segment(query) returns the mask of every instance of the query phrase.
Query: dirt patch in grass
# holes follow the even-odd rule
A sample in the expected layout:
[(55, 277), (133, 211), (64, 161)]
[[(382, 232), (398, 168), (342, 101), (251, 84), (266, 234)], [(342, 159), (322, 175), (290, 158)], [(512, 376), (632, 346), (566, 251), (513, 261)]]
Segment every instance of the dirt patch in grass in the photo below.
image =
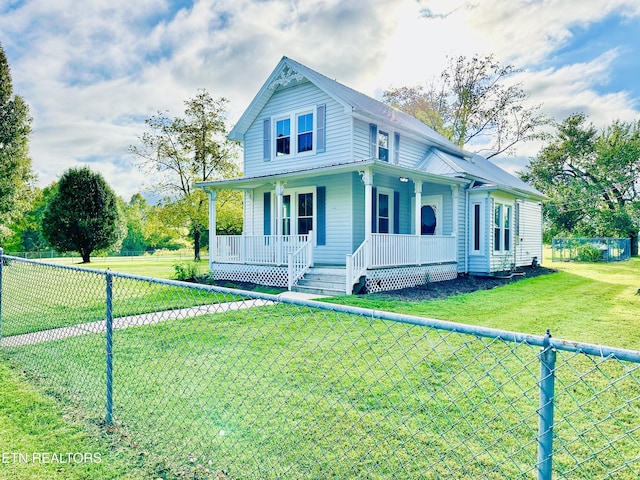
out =
[(525, 279), (554, 273), (558, 270), (544, 267), (538, 266), (536, 267), (523, 267), (518, 269), (515, 275), (508, 278), (501, 278), (497, 276), (478, 276), (464, 275), (452, 280), (430, 283), (425, 285), (391, 291), (376, 293), (367, 295), (372, 299), (410, 301), (420, 301), (442, 299), (455, 295), (474, 292), (481, 290), (487, 290)]

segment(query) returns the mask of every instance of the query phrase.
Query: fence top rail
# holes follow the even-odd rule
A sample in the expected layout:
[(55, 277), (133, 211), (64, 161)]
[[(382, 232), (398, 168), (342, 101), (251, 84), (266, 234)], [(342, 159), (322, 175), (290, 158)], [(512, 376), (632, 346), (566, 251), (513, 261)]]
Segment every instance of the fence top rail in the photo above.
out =
[(28, 263), (82, 272), (90, 272), (96, 274), (204, 291), (224, 293), (241, 297), (265, 300), (276, 303), (287, 304), (348, 314), (379, 320), (396, 322), (465, 334), (516, 343), (524, 344), (546, 348), (550, 347), (564, 351), (586, 354), (603, 358), (613, 358), (636, 363), (640, 363), (640, 351), (618, 348), (614, 347), (573, 341), (556, 338), (498, 329), (410, 315), (343, 305), (325, 302), (295, 298), (224, 287), (200, 284), (148, 277), (131, 274), (45, 262), (4, 255), (0, 248), (0, 259), (6, 259), (24, 263)]

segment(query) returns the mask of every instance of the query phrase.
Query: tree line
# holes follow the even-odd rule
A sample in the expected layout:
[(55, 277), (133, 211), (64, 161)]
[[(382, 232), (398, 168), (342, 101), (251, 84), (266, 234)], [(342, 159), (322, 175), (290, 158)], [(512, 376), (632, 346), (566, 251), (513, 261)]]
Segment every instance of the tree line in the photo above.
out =
[[(42, 189), (36, 187), (27, 145), (32, 123), (24, 98), (14, 94), (8, 62), (0, 43), (0, 241), (6, 251), (40, 251), (53, 248), (60, 252), (78, 251), (86, 263), (96, 251), (149, 251), (178, 248), (188, 243), (193, 247), (196, 261), (208, 237), (208, 198), (202, 190), (194, 187), (195, 182), (237, 177), (242, 173), (237, 162), (238, 146), (227, 139), (226, 112), (228, 101), (224, 98), (215, 99), (204, 89), (186, 101), (183, 116), (172, 116), (167, 112), (159, 112), (146, 120), (146, 130), (130, 148), (140, 167), (153, 181), (153, 193), (161, 200), (151, 205), (140, 192), (127, 201), (116, 196), (101, 175), (86, 167), (65, 171), (58, 181)], [(510, 65), (501, 65), (492, 55), (451, 58), (442, 74), (425, 85), (393, 87), (383, 92), (383, 101), (417, 118), (462, 148), (490, 157), (514, 153), (518, 143), (536, 140), (544, 142), (544, 146), (519, 175), (549, 197), (544, 209), (546, 239), (556, 236), (611, 236), (626, 237), (632, 239), (632, 254), (636, 255), (640, 214), (640, 122), (615, 122), (599, 131), (583, 113), (576, 113), (558, 123), (542, 115), (540, 106), (526, 106), (528, 98), (521, 84), (512, 80), (519, 70)], [(242, 230), (242, 196), (238, 191), (222, 191), (218, 197), (217, 231), (222, 234), (239, 234)]]

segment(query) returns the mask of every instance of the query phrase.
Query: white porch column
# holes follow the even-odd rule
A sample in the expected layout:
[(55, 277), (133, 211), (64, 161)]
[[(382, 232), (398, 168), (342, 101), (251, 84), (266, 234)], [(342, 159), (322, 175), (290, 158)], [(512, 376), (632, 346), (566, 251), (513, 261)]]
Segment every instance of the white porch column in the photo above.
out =
[(415, 224), (414, 232), (417, 236), (421, 235), (421, 219), (422, 197), (422, 180), (414, 180), (415, 205), (414, 220), (414, 226)]
[(282, 226), (283, 204), (284, 185), (282, 181), (277, 181), (275, 185), (276, 199), (276, 227), (275, 231), (276, 237), (276, 246), (277, 250), (276, 257), (278, 266), (282, 264), (283, 257), (282, 253), (282, 232), (283, 224)]
[(373, 179), (373, 175), (370, 168), (367, 168), (362, 174), (362, 179), (365, 185), (365, 236), (366, 248), (365, 254), (367, 266), (371, 265), (371, 254), (372, 232), (372, 217), (373, 195), (372, 187)]
[(216, 224), (216, 204), (218, 192), (215, 190), (206, 190), (209, 197), (209, 264), (213, 263), (216, 259), (217, 255)]
[(459, 185), (451, 185), (453, 205), (453, 214), (452, 231), (451, 236), (456, 237), (458, 233), (459, 209)]

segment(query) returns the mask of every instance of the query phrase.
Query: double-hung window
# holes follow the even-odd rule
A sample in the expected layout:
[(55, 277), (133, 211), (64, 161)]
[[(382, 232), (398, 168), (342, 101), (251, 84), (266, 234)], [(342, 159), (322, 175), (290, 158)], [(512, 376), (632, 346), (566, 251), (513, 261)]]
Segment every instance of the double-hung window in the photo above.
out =
[(378, 159), (388, 162), (389, 160), (389, 134), (383, 131), (378, 131)]
[(378, 125), (371, 123), (369, 126), (369, 138), (370, 154), (372, 158), (388, 162), (392, 162), (396, 164), (400, 164), (400, 134), (397, 132), (393, 132), (393, 136), (389, 133), (379, 129)]
[(494, 251), (511, 251), (511, 232), (512, 206), (508, 205), (496, 204), (494, 208)]
[(511, 247), (511, 241), (510, 243), (511, 235), (511, 214), (512, 206), (505, 206), (504, 209), (503, 232), (504, 234), (504, 250), (509, 251)]
[(495, 205), (494, 210), (494, 251), (501, 251), (501, 242), (502, 234), (501, 236), (502, 224), (502, 205)]
[(297, 152), (299, 153), (313, 151), (313, 113), (306, 113), (304, 114), (297, 115)]
[(263, 160), (268, 161), (274, 157), (300, 156), (324, 152), (326, 148), (326, 105), (318, 105), (303, 110), (295, 111), (272, 118), (263, 119)]
[(290, 155), (291, 151), (291, 122), (290, 118), (285, 118), (276, 121), (276, 156)]

